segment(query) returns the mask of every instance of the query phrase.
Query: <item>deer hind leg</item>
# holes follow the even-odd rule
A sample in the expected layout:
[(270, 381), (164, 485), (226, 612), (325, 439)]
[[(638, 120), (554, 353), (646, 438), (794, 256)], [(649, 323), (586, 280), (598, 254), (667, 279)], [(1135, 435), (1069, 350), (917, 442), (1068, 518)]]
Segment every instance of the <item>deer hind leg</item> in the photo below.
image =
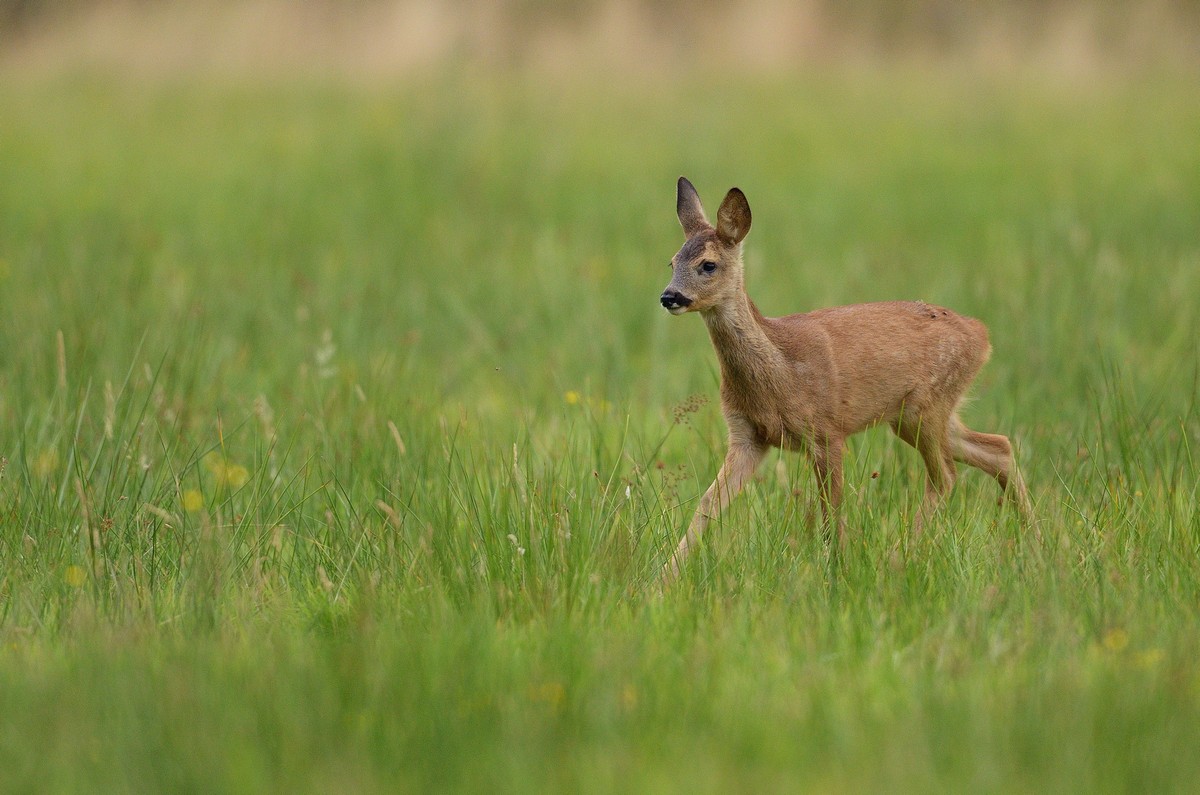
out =
[(736, 496), (753, 474), (765, 455), (766, 448), (750, 444), (732, 444), (728, 449), (724, 463), (715, 479), (704, 495), (687, 531), (680, 541), (672, 557), (660, 574), (660, 581), (664, 586), (676, 579), (680, 573), (683, 563), (690, 551), (699, 541), (712, 518), (716, 517)]
[(913, 535), (919, 535), (928, 521), (941, 503), (954, 484), (956, 476), (951, 448), (949, 442), (949, 425), (946, 421), (936, 420), (926, 415), (914, 423), (902, 417), (893, 423), (893, 429), (900, 438), (918, 450), (925, 464), (927, 472), (926, 488), (924, 498), (913, 524)]
[(967, 428), (955, 415), (950, 422), (950, 441), (954, 459), (979, 469), (995, 478), (1004, 494), (1015, 507), (1023, 523), (1030, 524), (1033, 520), (1033, 513), (1026, 487), (1017, 468), (1010, 441), (1003, 435), (977, 432)]

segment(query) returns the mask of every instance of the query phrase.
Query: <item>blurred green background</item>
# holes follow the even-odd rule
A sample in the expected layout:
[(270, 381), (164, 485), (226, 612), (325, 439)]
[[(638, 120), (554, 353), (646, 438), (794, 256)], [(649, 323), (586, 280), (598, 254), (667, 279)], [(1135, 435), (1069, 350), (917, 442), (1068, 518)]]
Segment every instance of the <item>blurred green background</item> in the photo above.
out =
[[(1200, 321), (1200, 6), (1190, 3), (581, 3), (255, 2), (0, 3), (0, 788), (13, 791), (778, 790), (1188, 791), (1198, 770), (1200, 543), (1196, 456)], [(972, 426), (1013, 436), (1042, 522), (1027, 533), (996, 502), (995, 485), (967, 471), (930, 530), (917, 540), (908, 531), (924, 477), (917, 456), (881, 431), (854, 438), (846, 461), (851, 547), (831, 556), (816, 525), (812, 477), (798, 456), (772, 456), (669, 593), (655, 596), (654, 578), (724, 454), (716, 361), (699, 319), (668, 317), (656, 303), (681, 236), (673, 207), (677, 176), (693, 179), (710, 208), (736, 183), (755, 212), (746, 252), (748, 290), (767, 315), (869, 300), (926, 299), (984, 320), (995, 348), (964, 413)]]

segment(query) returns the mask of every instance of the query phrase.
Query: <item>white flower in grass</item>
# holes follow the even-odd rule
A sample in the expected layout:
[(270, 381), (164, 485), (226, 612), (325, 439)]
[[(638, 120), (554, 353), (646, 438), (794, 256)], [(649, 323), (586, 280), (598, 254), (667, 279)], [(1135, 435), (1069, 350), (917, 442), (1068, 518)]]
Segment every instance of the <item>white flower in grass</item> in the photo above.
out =
[(337, 368), (333, 363), (333, 359), (336, 353), (336, 346), (333, 341), (333, 335), (331, 329), (325, 329), (322, 334), (321, 342), (314, 352), (314, 358), (318, 379), (328, 379), (336, 374)]

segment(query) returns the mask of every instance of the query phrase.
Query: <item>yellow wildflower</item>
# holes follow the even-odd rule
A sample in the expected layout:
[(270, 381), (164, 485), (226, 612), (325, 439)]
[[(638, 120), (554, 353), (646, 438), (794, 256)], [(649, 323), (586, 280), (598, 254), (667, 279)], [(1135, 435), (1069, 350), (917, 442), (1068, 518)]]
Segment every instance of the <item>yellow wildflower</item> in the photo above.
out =
[(181, 501), (183, 509), (188, 512), (198, 512), (203, 506), (204, 502), (202, 493), (195, 489), (190, 489), (183, 492)]
[(565, 402), (569, 405), (575, 405), (579, 403), (581, 399), (581, 396), (579, 392), (574, 390), (569, 390), (564, 395)]
[(245, 484), (249, 478), (249, 474), (247, 468), (238, 464), (233, 464), (226, 467), (224, 475), (225, 482), (233, 488), (239, 488)]
[(83, 567), (76, 565), (68, 565), (64, 571), (63, 575), (63, 579), (66, 584), (71, 587), (76, 588), (82, 587), (85, 583), (87, 579), (87, 575), (86, 571)]
[(215, 475), (220, 476), (224, 469), (225, 463), (224, 456), (218, 452), (212, 451), (205, 455), (203, 462), (205, 468)]
[(227, 485), (236, 489), (244, 485), (249, 480), (249, 471), (245, 466), (229, 462), (223, 454), (213, 451), (206, 455), (203, 462), (205, 467), (210, 471), (219, 485)]
[(39, 453), (35, 458), (32, 465), (33, 474), (41, 478), (46, 478), (52, 475), (57, 469), (59, 465), (59, 457), (57, 451), (53, 449), (48, 449)]
[(1128, 634), (1123, 629), (1115, 628), (1108, 631), (1103, 637), (1101, 642), (1104, 649), (1112, 653), (1120, 653), (1128, 646), (1129, 640)]

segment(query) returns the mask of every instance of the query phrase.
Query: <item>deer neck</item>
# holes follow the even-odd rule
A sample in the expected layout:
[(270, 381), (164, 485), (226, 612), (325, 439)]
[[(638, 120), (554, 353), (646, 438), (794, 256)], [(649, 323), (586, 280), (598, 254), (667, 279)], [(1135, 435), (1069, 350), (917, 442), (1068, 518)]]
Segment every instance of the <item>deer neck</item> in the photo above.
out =
[(745, 293), (741, 292), (735, 298), (701, 312), (720, 363), (723, 383), (737, 390), (751, 392), (768, 387), (777, 380), (786, 363), (783, 353), (768, 337), (764, 328), (765, 318)]

